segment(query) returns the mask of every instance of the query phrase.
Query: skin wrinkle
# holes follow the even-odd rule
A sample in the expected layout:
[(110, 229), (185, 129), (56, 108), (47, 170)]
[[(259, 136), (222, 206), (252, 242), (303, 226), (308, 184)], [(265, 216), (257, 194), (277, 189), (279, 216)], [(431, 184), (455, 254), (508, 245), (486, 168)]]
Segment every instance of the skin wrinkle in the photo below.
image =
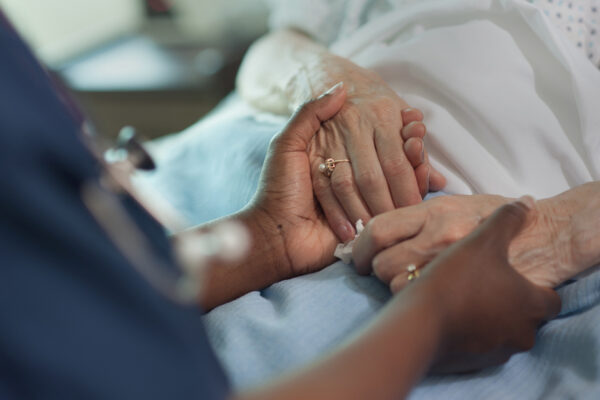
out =
[(600, 226), (600, 198), (596, 198), (589, 202), (583, 211), (583, 214), (575, 215), (572, 222), (571, 242), (572, 256), (578, 265), (595, 265), (600, 263), (600, 251), (594, 249), (600, 249), (600, 240), (599, 236)]
[[(283, 248), (284, 258), (286, 260), (287, 268), (282, 269), (288, 271), (289, 276), (294, 276), (294, 266), (286, 245), (287, 241), (286, 240), (284, 229), (282, 224), (278, 224), (265, 207), (261, 205), (256, 205), (257, 209), (266, 217), (266, 219), (270, 220), (271, 224), (276, 225), (278, 235), (280, 239), (284, 245), (279, 247)], [(267, 231), (264, 227), (259, 224), (258, 227), (261, 231), (264, 237), (269, 237)], [(281, 265), (278, 267), (281, 269)]]

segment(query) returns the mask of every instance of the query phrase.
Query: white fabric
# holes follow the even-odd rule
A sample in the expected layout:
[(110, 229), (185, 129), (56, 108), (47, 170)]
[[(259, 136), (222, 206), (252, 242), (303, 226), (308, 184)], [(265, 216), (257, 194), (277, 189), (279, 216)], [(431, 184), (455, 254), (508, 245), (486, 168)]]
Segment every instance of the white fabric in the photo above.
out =
[(353, 247), (355, 242), (358, 238), (364, 229), (364, 227), (362, 219), (359, 219), (356, 224), (356, 233), (354, 239), (346, 243), (339, 243), (336, 247), (334, 252), (334, 256), (339, 259), (345, 264), (350, 264), (353, 262), (352, 253)]
[(600, 66), (600, 0), (527, 0), (542, 10), (547, 17), (558, 27), (581, 52), (597, 66)]
[[(307, 0), (303, 1), (291, 0), (267, 0), (271, 7), (270, 25), (272, 29), (293, 28), (304, 31), (321, 43), (329, 45), (335, 41), (355, 31), (367, 22), (395, 9), (400, 9), (410, 3), (415, 3), (421, 0)], [(567, 37), (574, 46), (597, 66), (600, 66), (600, 0), (523, 0), (532, 4), (543, 11), (544, 15)]]
[[(361, 66), (377, 71), (408, 103), (423, 110), (429, 133), (426, 142), (433, 163), (448, 179), (447, 193), (496, 193), (508, 196), (518, 196), (528, 193), (538, 198), (548, 197), (588, 181), (600, 179), (600, 73), (539, 10), (527, 2), (515, 0), (405, 0), (396, 3), (403, 5), (383, 12), (383, 1), (368, 10), (378, 17), (357, 26), (353, 33), (346, 33), (331, 45), (332, 51), (349, 58)], [(348, 2), (352, 9), (359, 9), (358, 3), (374, 3), (363, 0)], [(332, 1), (332, 11), (339, 7), (339, 1)]]

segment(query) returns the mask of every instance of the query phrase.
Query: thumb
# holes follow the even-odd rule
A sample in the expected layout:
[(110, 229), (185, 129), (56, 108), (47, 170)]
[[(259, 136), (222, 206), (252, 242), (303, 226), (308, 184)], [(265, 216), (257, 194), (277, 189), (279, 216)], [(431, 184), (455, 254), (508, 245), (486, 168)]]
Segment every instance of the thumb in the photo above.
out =
[(316, 99), (309, 101), (299, 108), (293, 116), (285, 129), (280, 136), (281, 142), (285, 143), (288, 151), (305, 151), (310, 141), (320, 128), (321, 124), (336, 115), (343, 105), (346, 99), (346, 93), (343, 82), (339, 82)]
[(553, 289), (536, 286), (536, 289), (534, 293), (537, 293), (538, 299), (542, 306), (541, 308), (543, 311), (543, 320), (547, 321), (553, 319), (558, 315), (561, 310), (562, 303), (559, 295)]
[(523, 198), (505, 205), (496, 210), (479, 228), (481, 235), (493, 240), (494, 244), (503, 251), (507, 251), (512, 240), (519, 234), (526, 222), (532, 207), (528, 204), (532, 202), (527, 198)]

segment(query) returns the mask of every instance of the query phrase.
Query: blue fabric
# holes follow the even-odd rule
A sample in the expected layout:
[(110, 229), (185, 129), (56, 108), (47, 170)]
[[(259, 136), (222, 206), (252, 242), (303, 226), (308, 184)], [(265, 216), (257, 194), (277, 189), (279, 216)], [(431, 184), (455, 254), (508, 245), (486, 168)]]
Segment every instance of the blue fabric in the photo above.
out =
[[(199, 309), (180, 307), (157, 293), (124, 259), (87, 211), (79, 196), (82, 182), (98, 179), (99, 167), (80, 141), (78, 113), (55, 91), (56, 87), (13, 31), (7, 25), (0, 14), (0, 173), (0, 399), (224, 399), (228, 392), (228, 383), (207, 341)], [(161, 227), (130, 199), (122, 198), (123, 204), (155, 247), (157, 256), (172, 266), (169, 244)]]
[[(389, 298), (389, 290), (375, 278), (358, 276), (351, 267), (338, 262), (319, 272), (278, 283), (262, 291), (250, 293), (241, 298), (217, 308), (205, 316), (205, 325), (211, 342), (236, 387), (252, 386), (323, 355), (365, 325)], [(600, 399), (600, 272), (595, 272), (585, 278), (560, 288), (563, 304), (561, 316), (544, 326), (533, 351), (515, 356), (504, 366), (466, 375), (427, 378), (412, 392), (411, 399)], [(266, 118), (243, 106), (233, 97), (216, 113), (185, 132), (157, 143), (154, 149), (159, 165), (158, 173), (140, 179), (141, 183), (155, 185), (195, 224), (236, 211), (249, 200), (256, 187), (262, 160), (271, 137), (282, 128), (285, 120)], [(205, 197), (203, 192), (207, 187), (218, 196)]]

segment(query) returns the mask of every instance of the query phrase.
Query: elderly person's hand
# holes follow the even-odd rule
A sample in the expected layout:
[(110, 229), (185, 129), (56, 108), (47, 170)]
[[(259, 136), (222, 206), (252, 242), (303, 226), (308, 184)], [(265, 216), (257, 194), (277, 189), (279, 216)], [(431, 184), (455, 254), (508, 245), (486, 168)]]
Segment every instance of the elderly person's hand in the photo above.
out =
[[(329, 50), (298, 31), (283, 30), (269, 34), (255, 43), (246, 55), (237, 78), (238, 91), (244, 99), (258, 109), (284, 114), (310, 99), (316, 97), (338, 82), (343, 82), (348, 94), (347, 102), (339, 113), (326, 123), (315, 139), (310, 142), (311, 171), (318, 200), (331, 226), (343, 242), (354, 238), (354, 225), (359, 218), (366, 222), (374, 215), (400, 207), (418, 203), (427, 192), (439, 190), (445, 186), (445, 178), (430, 165), (423, 141), (426, 131), (421, 111), (411, 108), (375, 73), (362, 68), (346, 59), (332, 54)], [(330, 159), (351, 161), (337, 163), (330, 179), (321, 172), (319, 166)]]
[(531, 283), (512, 268), (508, 260), (508, 249), (512, 241), (522, 230), (527, 223), (529, 210), (527, 205), (521, 202), (515, 202), (503, 206), (466, 238), (451, 246), (434, 259), (421, 276), (401, 294), (408, 297), (413, 293), (418, 296), (420, 291), (429, 291), (435, 300), (441, 322), (441, 346), (433, 369), (438, 372), (463, 372), (505, 362), (515, 352), (528, 350), (533, 347), (538, 326), (544, 321), (553, 318), (560, 310), (560, 299), (552, 289), (540, 287)]
[[(423, 139), (426, 131), (421, 110), (412, 109), (375, 73), (364, 69), (345, 59), (332, 55), (324, 59), (323, 67), (328, 73), (328, 81), (343, 80), (348, 94), (346, 104), (336, 116), (326, 123), (312, 141), (309, 149), (313, 182), (316, 195), (330, 224), (341, 240), (346, 241), (354, 237), (354, 225), (359, 218), (366, 222), (373, 216), (401, 207), (417, 204), (428, 192), (442, 189), (445, 184), (444, 176), (430, 166)], [(327, 159), (351, 161), (335, 163), (335, 169), (322, 171)]]
[[(449, 245), (467, 235), (498, 207), (511, 200), (500, 196), (490, 195), (474, 195), (470, 196), (448, 196), (436, 198), (413, 207), (396, 210), (372, 219), (355, 245), (353, 253), (357, 270), (361, 273), (368, 273), (372, 270), (383, 281), (390, 284), (392, 291), (397, 291), (404, 287), (409, 273), (408, 266), (413, 265), (419, 270)], [(532, 211), (524, 229), (511, 244), (509, 252), (511, 264), (534, 283), (549, 287), (555, 286), (600, 261), (600, 188), (598, 182), (576, 188), (555, 197), (532, 203)]]

